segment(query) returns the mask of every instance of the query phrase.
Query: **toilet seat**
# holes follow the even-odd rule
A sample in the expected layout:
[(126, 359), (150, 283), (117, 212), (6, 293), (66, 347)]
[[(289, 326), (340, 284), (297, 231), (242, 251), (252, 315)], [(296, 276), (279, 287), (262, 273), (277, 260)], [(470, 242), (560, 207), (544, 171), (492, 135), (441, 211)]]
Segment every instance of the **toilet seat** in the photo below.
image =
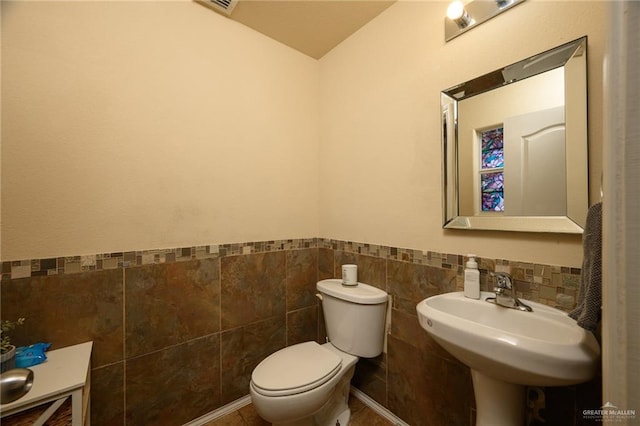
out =
[(335, 353), (321, 346), (317, 342), (310, 341), (288, 347), (276, 352), (265, 359), (253, 370), (251, 381), (255, 391), (265, 396), (282, 396), (291, 395), (308, 391), (324, 384), (338, 373), (341, 367), (342, 359)]

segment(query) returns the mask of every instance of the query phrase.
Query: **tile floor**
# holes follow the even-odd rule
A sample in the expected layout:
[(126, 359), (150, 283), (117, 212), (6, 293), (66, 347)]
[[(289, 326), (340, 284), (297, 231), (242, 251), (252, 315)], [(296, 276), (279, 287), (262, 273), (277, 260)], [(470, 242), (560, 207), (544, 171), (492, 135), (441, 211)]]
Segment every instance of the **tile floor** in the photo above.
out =
[[(223, 417), (207, 423), (203, 426), (267, 426), (271, 424), (260, 418), (251, 404), (250, 404)], [(352, 413), (351, 415), (350, 426), (393, 426), (393, 424), (380, 416), (370, 408), (365, 405), (357, 398), (351, 396), (349, 403)]]

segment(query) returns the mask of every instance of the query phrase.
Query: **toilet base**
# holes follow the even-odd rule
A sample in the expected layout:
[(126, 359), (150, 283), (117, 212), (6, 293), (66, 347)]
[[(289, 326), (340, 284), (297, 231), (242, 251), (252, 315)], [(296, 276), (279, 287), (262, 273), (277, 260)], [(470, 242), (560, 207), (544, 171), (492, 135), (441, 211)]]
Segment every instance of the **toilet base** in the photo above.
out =
[(273, 423), (274, 426), (347, 426), (349, 423), (351, 412), (348, 406), (349, 395), (350, 391), (350, 383), (355, 370), (355, 364), (344, 374), (336, 386), (329, 400), (317, 411), (312, 416), (285, 423)]
[(351, 412), (348, 406), (349, 395), (350, 391), (350, 383), (356, 367), (352, 366), (344, 375), (336, 387), (331, 397), (323, 407), (318, 412), (313, 415), (314, 425), (321, 426), (348, 426)]
[(340, 415), (337, 416), (336, 421), (331, 424), (338, 426), (348, 426), (349, 424), (351, 412), (349, 408), (345, 409)]

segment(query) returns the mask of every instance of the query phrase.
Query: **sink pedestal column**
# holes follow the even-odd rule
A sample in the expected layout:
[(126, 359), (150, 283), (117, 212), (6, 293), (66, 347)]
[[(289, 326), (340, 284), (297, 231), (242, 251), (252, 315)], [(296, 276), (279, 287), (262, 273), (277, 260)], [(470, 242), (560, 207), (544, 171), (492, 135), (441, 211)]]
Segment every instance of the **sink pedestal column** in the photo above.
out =
[(477, 413), (476, 418), (476, 426), (511, 426), (524, 424), (525, 386), (508, 383), (492, 378), (478, 371), (471, 369)]

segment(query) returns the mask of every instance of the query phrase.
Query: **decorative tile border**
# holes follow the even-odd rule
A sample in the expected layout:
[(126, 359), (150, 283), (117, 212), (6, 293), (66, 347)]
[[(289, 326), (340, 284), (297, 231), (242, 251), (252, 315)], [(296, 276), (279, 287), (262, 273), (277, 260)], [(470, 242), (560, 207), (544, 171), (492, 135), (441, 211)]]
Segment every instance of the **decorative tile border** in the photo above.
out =
[(432, 266), (440, 268), (453, 269), (462, 265), (463, 256), (411, 249), (400, 248), (348, 241), (319, 239), (319, 247), (382, 258)]
[(97, 271), (110, 269), (125, 268), (153, 264), (180, 262), (198, 259), (212, 258), (255, 253), (288, 250), (317, 247), (317, 238), (302, 239), (273, 240), (267, 241), (196, 246), (164, 249), (154, 249), (138, 251), (117, 252), (109, 253), (13, 261), (3, 262), (1, 267), (2, 279), (15, 279), (39, 276)]
[[(60, 274), (68, 274), (140, 266), (150, 264), (169, 263), (200, 259), (309, 248), (323, 248), (386, 259), (425, 265), (436, 268), (454, 270), (457, 275), (457, 288), (462, 291), (465, 256), (461, 255), (394, 247), (365, 243), (319, 238), (305, 238), (254, 242), (222, 244), (122, 252), (3, 262), (1, 268), (2, 280), (15, 279)], [(523, 298), (536, 301), (567, 310), (574, 306), (580, 282), (581, 269), (550, 265), (546, 265), (500, 259), (478, 258), (481, 280), (484, 290), (490, 290), (488, 279), (489, 272), (509, 272), (516, 282), (518, 292)]]

